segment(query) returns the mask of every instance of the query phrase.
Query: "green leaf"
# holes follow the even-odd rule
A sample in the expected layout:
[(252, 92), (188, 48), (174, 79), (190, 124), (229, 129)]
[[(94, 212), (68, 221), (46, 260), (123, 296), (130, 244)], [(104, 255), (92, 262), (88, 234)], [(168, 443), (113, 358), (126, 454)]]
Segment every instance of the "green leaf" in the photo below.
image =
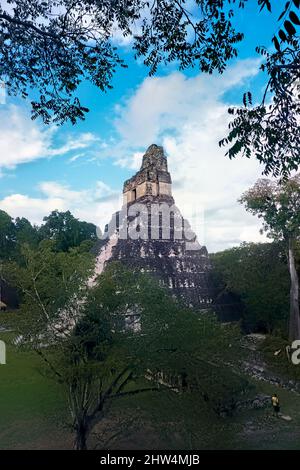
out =
[(265, 6), (266, 6), (269, 12), (271, 12), (271, 5), (270, 0), (262, 0), (261, 5), (260, 11), (262, 11)]
[(284, 26), (286, 30), (290, 36), (295, 35), (296, 31), (295, 27), (294, 27), (290, 21), (286, 20), (284, 23)]
[(296, 13), (292, 11), (291, 11), (289, 15), (290, 20), (295, 24), (298, 25), (300, 25), (300, 21)]
[(248, 102), (250, 105), (251, 107), (252, 105), (252, 96), (251, 92), (248, 92), (247, 96), (248, 94)]
[(275, 47), (278, 52), (280, 52), (280, 45), (278, 40), (276, 36), (274, 36), (272, 40), (272, 43), (273, 41)]
[(290, 4), (290, 2), (289, 0), (286, 4), (284, 9), (280, 15), (278, 19), (278, 21), (280, 21), (286, 13), (288, 8), (289, 8)]
[(287, 40), (287, 37), (285, 33), (282, 29), (280, 29), (278, 34), (280, 38), (283, 42)]

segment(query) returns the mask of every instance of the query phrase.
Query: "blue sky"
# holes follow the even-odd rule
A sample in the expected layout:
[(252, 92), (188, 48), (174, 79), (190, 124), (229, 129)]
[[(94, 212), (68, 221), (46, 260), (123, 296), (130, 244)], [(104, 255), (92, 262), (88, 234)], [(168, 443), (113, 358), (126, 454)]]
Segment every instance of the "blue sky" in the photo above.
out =
[(241, 103), (242, 92), (252, 88), (255, 100), (260, 100), (264, 79), (263, 73), (258, 73), (258, 57), (254, 50), (257, 44), (271, 47), (271, 40), (280, 8), (271, 16), (266, 10), (257, 15), (256, 1), (250, 0), (251, 6), (239, 11), (235, 20), (237, 27), (245, 33), (245, 41), (239, 46), (240, 55), (238, 60), (232, 61), (224, 75), (205, 76), (195, 69), (178, 72), (175, 65), (161, 67), (155, 77), (148, 77), (148, 69), (139, 61), (135, 61), (128, 42), (119, 39), (118, 44), (123, 57), (128, 65), (128, 69), (119, 69), (114, 77), (112, 90), (104, 94), (88, 83), (81, 84), (79, 95), (83, 105), (91, 108), (86, 120), (74, 126), (68, 124), (58, 128), (44, 126), (41, 122), (31, 121), (29, 108), (23, 101), (8, 97), (0, 107), (0, 208), (7, 211), (12, 217), (25, 216), (34, 223), (38, 223), (53, 209), (65, 210), (69, 209), (79, 218), (93, 222), (102, 227), (107, 223), (111, 213), (119, 208), (123, 181), (132, 175), (139, 167), (143, 153), (150, 144), (157, 143), (165, 147), (174, 184), (174, 195), (177, 204), (187, 215), (192, 212), (200, 214), (203, 222), (197, 229), (200, 243), (206, 244), (210, 252), (236, 245), (245, 240), (262, 241), (257, 220), (245, 212), (236, 200), (261, 174), (262, 168), (254, 161), (239, 159), (230, 163), (218, 147), (218, 140), (226, 134), (228, 105)]

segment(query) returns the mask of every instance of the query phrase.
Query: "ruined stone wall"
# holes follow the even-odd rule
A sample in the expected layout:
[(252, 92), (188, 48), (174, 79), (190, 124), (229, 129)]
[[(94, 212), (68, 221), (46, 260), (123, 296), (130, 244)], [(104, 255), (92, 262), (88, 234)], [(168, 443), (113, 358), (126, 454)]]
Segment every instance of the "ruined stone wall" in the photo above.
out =
[(161, 182), (159, 184), (159, 194), (166, 195), (172, 195), (171, 185), (172, 184)]
[(128, 204), (133, 202), (138, 199), (148, 195), (153, 196), (165, 195), (172, 196), (172, 191), (171, 184), (163, 182), (154, 182), (144, 181), (128, 190), (123, 193), (123, 198), (124, 204)]
[(167, 164), (167, 160), (165, 156), (163, 147), (152, 144), (147, 150), (143, 157), (141, 169), (148, 169), (152, 167), (156, 168), (157, 170), (168, 171)]
[(167, 160), (164, 155), (162, 147), (151, 145), (143, 157), (143, 162), (140, 170), (132, 177), (124, 183), (123, 191), (124, 197), (123, 196), (124, 203), (130, 203), (146, 196), (154, 196), (165, 195), (172, 196), (171, 184), (172, 184), (170, 173), (168, 171)]
[(207, 252), (205, 247), (195, 252), (190, 252), (186, 251), (184, 242), (180, 241), (158, 240), (120, 240), (118, 244), (114, 247), (112, 260), (120, 260), (131, 269), (141, 272), (147, 272), (153, 275), (169, 290), (172, 295), (181, 300), (188, 306), (204, 309), (210, 308), (212, 301), (208, 275), (210, 264)]

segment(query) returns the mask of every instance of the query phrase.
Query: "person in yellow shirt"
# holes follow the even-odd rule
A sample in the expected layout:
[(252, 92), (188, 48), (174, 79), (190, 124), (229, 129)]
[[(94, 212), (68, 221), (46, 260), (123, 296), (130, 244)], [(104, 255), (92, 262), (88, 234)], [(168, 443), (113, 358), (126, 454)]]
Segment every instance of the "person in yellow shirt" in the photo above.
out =
[(274, 393), (272, 396), (271, 401), (272, 401), (273, 411), (275, 416), (278, 417), (280, 410), (279, 398), (278, 398), (277, 394)]

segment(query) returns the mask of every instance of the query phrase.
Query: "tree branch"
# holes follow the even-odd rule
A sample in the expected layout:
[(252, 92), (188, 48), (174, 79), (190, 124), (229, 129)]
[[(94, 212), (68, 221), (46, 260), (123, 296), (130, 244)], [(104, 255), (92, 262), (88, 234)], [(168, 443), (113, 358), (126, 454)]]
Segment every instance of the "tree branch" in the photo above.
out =
[(43, 360), (50, 368), (55, 375), (61, 380), (62, 380), (63, 376), (59, 373), (48, 359), (44, 355), (41, 350), (37, 349), (35, 349), (35, 351)]
[(276, 65), (275, 64), (274, 69), (289, 69), (296, 70), (300, 69), (300, 63), (298, 64), (288, 64), (284, 65), (284, 64), (280, 65)]
[(146, 388), (138, 389), (131, 391), (125, 392), (121, 392), (110, 396), (110, 398), (120, 398), (125, 396), (129, 396), (150, 391), (160, 391), (160, 388), (156, 387), (152, 387), (150, 388)]
[(49, 37), (59, 42), (60, 42), (60, 36), (54, 34), (47, 31), (42, 30), (34, 25), (34, 24), (28, 21), (24, 21), (19, 19), (14, 18), (10, 16), (5, 13), (1, 13), (0, 16), (0, 20), (4, 20), (16, 25), (21, 26), (25, 28), (29, 28), (33, 30), (40, 35), (47, 37)]

